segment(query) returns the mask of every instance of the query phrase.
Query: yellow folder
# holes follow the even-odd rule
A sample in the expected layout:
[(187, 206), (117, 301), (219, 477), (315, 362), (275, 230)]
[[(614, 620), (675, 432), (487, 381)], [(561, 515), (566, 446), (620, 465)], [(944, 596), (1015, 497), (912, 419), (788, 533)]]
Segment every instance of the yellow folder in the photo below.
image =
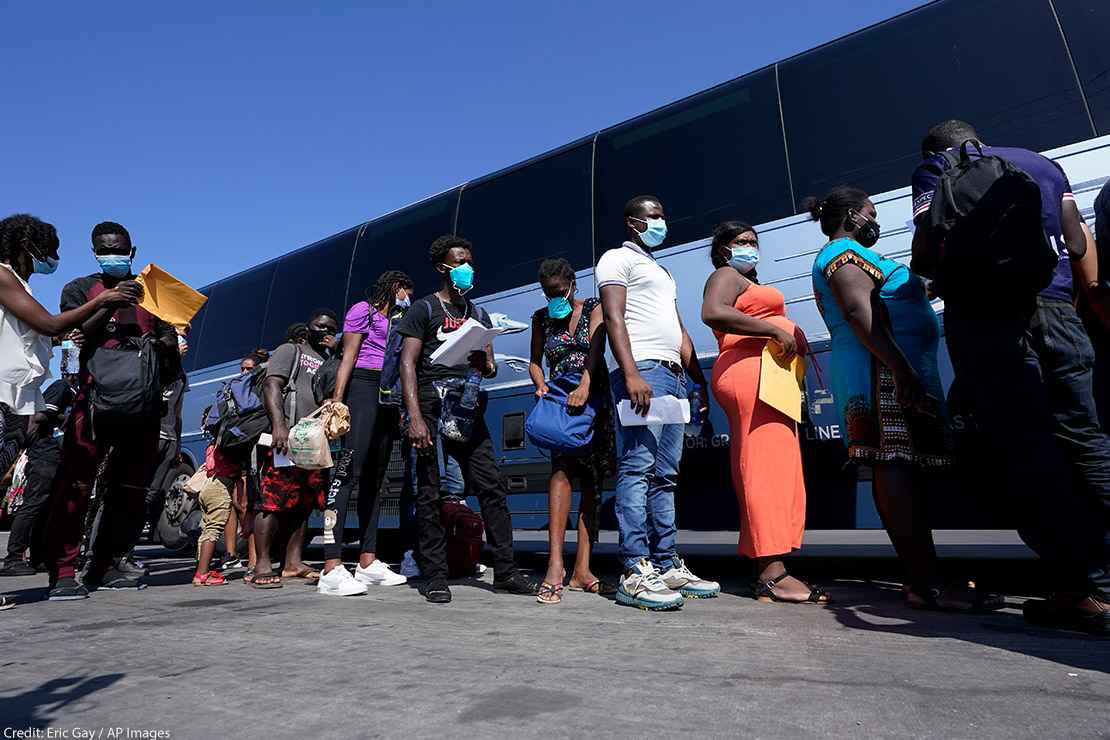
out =
[(768, 341), (762, 353), (758, 395), (759, 400), (782, 412), (797, 422), (802, 422), (802, 392), (806, 367), (804, 358), (796, 355), (788, 362), (775, 356), (771, 349), (772, 342)]
[(144, 295), (139, 305), (154, 315), (177, 327), (183, 327), (189, 323), (208, 298), (155, 265), (149, 263), (135, 279), (144, 286)]

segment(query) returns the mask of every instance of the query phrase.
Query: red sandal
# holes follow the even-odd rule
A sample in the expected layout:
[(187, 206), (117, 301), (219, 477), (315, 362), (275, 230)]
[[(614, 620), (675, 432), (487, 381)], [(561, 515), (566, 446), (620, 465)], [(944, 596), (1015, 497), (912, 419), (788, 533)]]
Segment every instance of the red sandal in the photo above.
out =
[(218, 586), (225, 585), (227, 582), (223, 574), (216, 570), (212, 570), (204, 574), (196, 574), (193, 579), (192, 586)]

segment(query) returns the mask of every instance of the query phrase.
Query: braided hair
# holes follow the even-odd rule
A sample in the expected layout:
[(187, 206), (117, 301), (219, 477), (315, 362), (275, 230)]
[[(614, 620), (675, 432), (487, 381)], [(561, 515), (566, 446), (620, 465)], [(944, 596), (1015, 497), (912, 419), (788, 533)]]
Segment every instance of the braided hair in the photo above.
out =
[(366, 294), (368, 303), (376, 310), (386, 314), (393, 310), (398, 290), (414, 288), (414, 283), (406, 272), (395, 270), (387, 270), (380, 275), (372, 288), (368, 289)]
[(840, 185), (835, 187), (822, 199), (811, 197), (804, 199), (800, 205), (803, 210), (809, 213), (811, 220), (819, 222), (822, 232), (827, 236), (832, 237), (844, 224), (850, 210), (860, 211), (869, 198), (868, 193), (861, 189), (847, 185)]
[(55, 253), (59, 245), (59, 240), (54, 226), (28, 214), (16, 214), (0, 220), (0, 261), (10, 264), (22, 250), (38, 259), (42, 259)]

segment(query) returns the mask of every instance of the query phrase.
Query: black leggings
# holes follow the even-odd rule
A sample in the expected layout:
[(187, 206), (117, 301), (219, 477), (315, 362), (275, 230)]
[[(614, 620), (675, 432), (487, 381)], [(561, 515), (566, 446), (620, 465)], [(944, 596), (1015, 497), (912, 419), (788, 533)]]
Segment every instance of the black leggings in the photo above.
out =
[(357, 509), (361, 536), (361, 553), (377, 552), (377, 534), (380, 505), (380, 491), (388, 463), (392, 444), (398, 432), (398, 413), (394, 407), (379, 405), (380, 371), (355, 368), (344, 401), (350, 409), (351, 427), (338, 454), (325, 505), (324, 528), (325, 559), (340, 559), (342, 553), (343, 535), (350, 496), (353, 491), (358, 491)]

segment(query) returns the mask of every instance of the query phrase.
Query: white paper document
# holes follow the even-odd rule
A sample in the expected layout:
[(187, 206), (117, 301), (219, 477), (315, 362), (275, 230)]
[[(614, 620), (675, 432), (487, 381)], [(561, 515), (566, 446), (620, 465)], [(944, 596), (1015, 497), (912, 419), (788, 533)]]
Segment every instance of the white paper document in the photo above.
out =
[(691, 417), (690, 407), (688, 399), (680, 398), (670, 395), (665, 395), (651, 398), (647, 416), (642, 416), (633, 411), (630, 401), (626, 399), (620, 401), (617, 408), (619, 420), (622, 426), (643, 426), (657, 424), (684, 424), (689, 422)]
[(445, 341), (442, 345), (434, 351), (430, 357), (432, 363), (445, 366), (454, 366), (466, 364), (470, 353), (477, 351), (484, 351), (486, 345), (490, 343), (497, 335), (503, 332), (504, 328), (487, 328), (473, 318), (469, 318), (457, 329), (452, 332), (438, 335)]
[[(294, 462), (286, 455), (276, 451), (274, 451), (274, 468), (288, 467), (293, 466)], [(259, 438), (258, 445), (268, 447), (272, 446), (272, 435), (269, 433), (262, 433)]]

